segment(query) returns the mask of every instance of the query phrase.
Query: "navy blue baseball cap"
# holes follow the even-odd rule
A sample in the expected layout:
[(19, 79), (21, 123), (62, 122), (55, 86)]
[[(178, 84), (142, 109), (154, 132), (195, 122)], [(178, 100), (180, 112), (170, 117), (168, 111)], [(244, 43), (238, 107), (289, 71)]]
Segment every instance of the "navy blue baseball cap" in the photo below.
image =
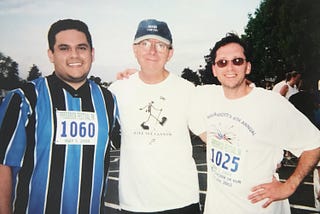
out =
[(146, 19), (148, 20), (143, 20), (139, 23), (138, 28), (136, 34), (134, 38), (134, 43), (138, 43), (146, 39), (156, 39), (168, 45), (172, 45), (172, 36), (167, 24), (164, 22), (153, 19)]

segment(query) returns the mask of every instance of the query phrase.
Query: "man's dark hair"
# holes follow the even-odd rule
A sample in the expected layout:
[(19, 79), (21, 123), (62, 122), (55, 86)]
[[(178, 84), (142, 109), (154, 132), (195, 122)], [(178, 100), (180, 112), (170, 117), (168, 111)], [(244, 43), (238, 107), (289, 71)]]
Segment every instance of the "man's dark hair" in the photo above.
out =
[(63, 19), (65, 20), (60, 20), (52, 24), (49, 30), (48, 35), (48, 40), (49, 48), (53, 53), (54, 51), (54, 47), (56, 40), (55, 36), (60, 32), (66, 30), (77, 30), (84, 33), (86, 37), (91, 49), (93, 49), (91, 36), (87, 25), (83, 22), (79, 20), (67, 19)]
[(244, 51), (244, 54), (246, 58), (246, 61), (250, 62), (251, 60), (251, 54), (249, 50), (249, 48), (245, 41), (242, 40), (237, 34), (231, 33), (227, 33), (226, 36), (219, 41), (215, 43), (215, 45), (211, 51), (209, 56), (212, 63), (213, 64), (215, 64), (216, 54), (217, 50), (221, 47), (231, 43), (236, 43), (243, 47)]

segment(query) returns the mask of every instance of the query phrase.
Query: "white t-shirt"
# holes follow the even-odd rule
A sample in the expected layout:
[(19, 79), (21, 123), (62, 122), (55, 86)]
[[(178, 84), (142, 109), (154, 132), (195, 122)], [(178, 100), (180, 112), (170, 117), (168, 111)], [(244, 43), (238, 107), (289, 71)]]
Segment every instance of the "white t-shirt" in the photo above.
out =
[(248, 199), (250, 189), (256, 185), (272, 181), (272, 177), (276, 172), (277, 165), (282, 159), (284, 150), (294, 151), (295, 155), (299, 156), (303, 150), (313, 149), (319, 147), (320, 133), (304, 115), (297, 110), (283, 97), (277, 94), (261, 88), (255, 88), (246, 96), (235, 100), (226, 99), (221, 86), (210, 85), (197, 87), (193, 109), (198, 116), (191, 120), (191, 129), (196, 135), (207, 131), (207, 161), (208, 167), (207, 182), (207, 193), (204, 213), (209, 214), (215, 213), (220, 214), (236, 213), (241, 214), (276, 214), (285, 214), (290, 213), (288, 200), (274, 202), (266, 208), (262, 208), (263, 201), (253, 205)]
[(283, 80), (284, 81), (282, 81), (278, 83), (273, 87), (272, 91), (279, 93), (280, 93), (281, 90), (283, 86), (287, 85), (288, 86), (288, 90), (286, 94), (285, 95), (286, 98), (289, 99), (291, 95), (292, 96), (294, 94), (299, 92), (298, 88), (297, 88), (295, 84), (294, 87), (290, 86), (287, 82)]
[(288, 90), (285, 96), (288, 100), (292, 95), (293, 95), (299, 92), (298, 88), (297, 88), (295, 84), (293, 87), (288, 84), (287, 83), (288, 89)]
[(192, 154), (192, 146), (189, 134), (188, 123), (189, 111), (186, 110), (189, 105), (191, 95), (195, 88), (190, 82), (171, 74), (163, 81), (157, 84), (147, 84), (140, 80), (137, 72), (129, 77), (129, 79), (117, 81), (111, 85), (110, 89), (116, 96), (120, 113), (121, 129), (121, 145), (119, 185), (120, 205), (122, 209), (138, 212), (152, 212), (180, 208), (195, 203), (199, 203), (199, 188), (197, 170)]
[(284, 80), (281, 81), (274, 85), (273, 89), (271, 90), (278, 93), (280, 93), (281, 88), (285, 85), (286, 85), (286, 81)]

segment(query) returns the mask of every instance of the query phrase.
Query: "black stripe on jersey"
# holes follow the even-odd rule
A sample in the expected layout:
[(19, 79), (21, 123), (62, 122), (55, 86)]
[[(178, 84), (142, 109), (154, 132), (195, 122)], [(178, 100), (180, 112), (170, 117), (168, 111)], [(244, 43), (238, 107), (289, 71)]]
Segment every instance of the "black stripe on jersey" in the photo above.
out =
[(23, 90), (26, 97), (28, 101), (32, 108), (32, 114), (28, 116), (29, 121), (26, 128), (27, 130), (27, 145), (25, 155), (23, 161), (23, 165), (19, 173), (19, 182), (17, 188), (17, 194), (14, 206), (15, 206), (15, 213), (25, 213), (27, 206), (28, 199), (29, 195), (29, 186), (34, 166), (34, 158), (33, 156), (35, 148), (35, 116), (34, 111), (37, 97), (33, 83), (28, 83), (23, 86)]
[[(59, 213), (60, 211), (62, 189), (64, 173), (65, 159), (65, 154), (66, 150), (65, 145), (57, 145), (52, 142), (52, 148), (51, 163), (49, 175), (49, 184), (48, 189), (46, 209), (46, 213)], [(61, 110), (66, 110), (64, 95), (63, 90), (60, 86), (59, 88), (59, 83), (51, 76), (47, 78), (49, 90), (50, 92), (53, 110), (55, 112), (56, 109)], [(56, 118), (54, 113), (54, 127), (56, 127)], [(53, 136), (55, 140), (56, 132), (56, 128), (54, 128), (54, 134)]]
[[(113, 125), (114, 120), (113, 122), (114, 116), (113, 118), (114, 112), (114, 100), (112, 95), (110, 91), (108, 90), (102, 90), (104, 97), (105, 105), (107, 108), (108, 119), (109, 125), (109, 135), (112, 129)], [(101, 86), (100, 87), (101, 89)]]
[[(90, 213), (90, 208), (92, 185), (92, 179), (94, 167), (94, 154), (95, 146), (91, 145), (83, 145), (82, 163), (81, 178), (80, 196), (79, 207), (79, 213)], [(91, 95), (89, 85), (85, 84), (81, 90), (80, 96), (81, 94), (82, 100), (81, 98), (82, 104), (82, 111), (93, 112), (94, 112), (94, 109)], [(83, 91), (82, 93), (82, 89), (84, 89)]]
[(0, 145), (0, 163), (3, 163), (6, 150), (13, 135), (18, 120), (19, 114), (19, 109), (21, 101), (21, 97), (17, 94), (13, 94), (11, 98), (10, 102), (7, 108), (7, 114), (6, 112), (4, 119), (3, 117), (3, 121), (7, 121), (0, 126), (0, 138), (2, 142)]
[[(105, 89), (101, 88), (102, 91), (105, 99), (104, 98), (105, 105), (107, 109), (109, 128), (109, 140), (107, 148), (104, 159), (104, 182), (106, 182), (107, 177), (109, 168), (110, 160), (110, 151), (111, 147), (110, 140), (110, 136), (113, 129), (114, 109), (114, 100), (112, 95), (110, 91)], [(104, 197), (101, 197), (101, 202), (100, 213), (104, 213)], [(103, 192), (101, 193), (105, 193), (105, 185), (103, 185)]]

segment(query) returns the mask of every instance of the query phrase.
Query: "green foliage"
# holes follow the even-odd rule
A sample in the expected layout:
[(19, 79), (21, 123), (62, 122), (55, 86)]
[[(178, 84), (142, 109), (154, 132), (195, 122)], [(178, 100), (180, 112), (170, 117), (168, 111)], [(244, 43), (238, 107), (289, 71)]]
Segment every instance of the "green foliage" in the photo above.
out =
[(185, 68), (182, 72), (182, 73), (181, 77), (195, 84), (196, 85), (200, 85), (200, 79), (198, 74), (196, 73), (198, 72), (195, 72), (188, 68)]
[[(258, 85), (265, 80), (277, 77), (284, 78), (285, 74), (293, 70), (301, 72), (305, 79), (312, 79), (316, 82), (320, 77), (320, 68), (319, 64), (320, 56), (320, 0), (262, 0), (261, 4), (256, 10), (254, 15), (250, 14), (248, 16), (249, 20), (245, 29), (245, 34), (240, 36), (247, 41), (252, 49), (252, 71), (248, 78)], [(204, 68), (198, 70), (199, 77), (202, 84), (208, 84), (217, 83), (217, 80), (213, 77), (211, 67), (211, 61), (206, 59), (206, 64)], [(207, 55), (203, 57), (207, 59)]]
[[(211, 84), (220, 84), (216, 77), (214, 77), (212, 69), (212, 65), (211, 61), (208, 61), (206, 60), (207, 63), (204, 68), (200, 69), (199, 71), (201, 83), (202, 85)], [(207, 59), (206, 56), (205, 59)]]
[(249, 21), (245, 30), (245, 35), (241, 36), (246, 39), (252, 47), (253, 51), (252, 71), (251, 78), (255, 81), (260, 81), (267, 77), (282, 76), (286, 73), (292, 70), (296, 70), (302, 72), (306, 78), (320, 77), (320, 72), (318, 64), (320, 57), (320, 18), (319, 14), (320, 8), (320, 0), (263, 0), (260, 6), (256, 11), (254, 15), (249, 15)]
[(18, 63), (14, 61), (9, 57), (4, 56), (0, 51), (0, 89), (10, 90), (11, 89), (18, 87), (20, 83), (20, 81), (18, 69)]
[(27, 78), (28, 81), (34, 80), (35, 79), (41, 76), (42, 76), (42, 74), (39, 69), (34, 63), (33, 65), (30, 69), (29, 74)]

